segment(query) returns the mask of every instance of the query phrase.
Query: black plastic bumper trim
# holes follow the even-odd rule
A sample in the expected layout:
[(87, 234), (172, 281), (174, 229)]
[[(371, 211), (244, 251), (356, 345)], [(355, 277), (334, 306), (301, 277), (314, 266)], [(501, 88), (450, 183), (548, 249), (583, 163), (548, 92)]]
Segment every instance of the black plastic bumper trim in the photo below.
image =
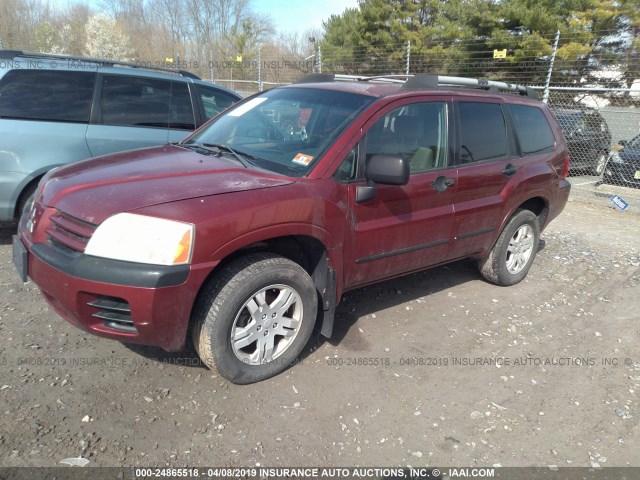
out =
[(462, 234), (459, 235), (454, 238), (457, 240), (461, 240), (466, 239), (471, 237), (488, 233), (492, 232), (496, 229), (493, 227), (489, 227), (483, 229), (466, 233)]
[(73, 277), (104, 283), (126, 286), (150, 288), (158, 288), (179, 285), (185, 282), (190, 270), (188, 265), (168, 266), (161, 266), (107, 259), (86, 255), (81, 253), (75, 254), (64, 253), (46, 243), (32, 245), (30, 252), (41, 260), (56, 269)]
[(572, 186), (570, 182), (566, 180), (561, 180), (559, 184), (559, 188), (570, 193)]
[(12, 256), (14, 265), (23, 283), (26, 283), (28, 280), (28, 263), (27, 258), (28, 254), (26, 248), (17, 235), (13, 235), (12, 240)]

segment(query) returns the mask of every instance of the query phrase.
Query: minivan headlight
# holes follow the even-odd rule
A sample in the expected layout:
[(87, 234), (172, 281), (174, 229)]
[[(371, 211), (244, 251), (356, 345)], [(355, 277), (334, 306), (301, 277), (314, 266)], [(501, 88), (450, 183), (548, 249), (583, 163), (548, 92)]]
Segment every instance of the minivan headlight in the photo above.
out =
[(195, 227), (191, 224), (165, 219), (129, 213), (119, 213), (107, 219), (99, 225), (89, 241), (85, 249), (85, 254), (100, 257), (133, 262), (161, 265), (181, 265), (190, 263), (193, 249)]

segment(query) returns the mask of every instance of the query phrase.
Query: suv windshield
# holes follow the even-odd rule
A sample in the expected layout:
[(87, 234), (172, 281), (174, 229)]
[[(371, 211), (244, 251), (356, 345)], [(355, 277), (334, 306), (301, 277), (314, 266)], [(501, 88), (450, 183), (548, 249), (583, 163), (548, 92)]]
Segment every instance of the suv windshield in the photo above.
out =
[(220, 146), (227, 150), (231, 149), (241, 155), (251, 158), (251, 163), (267, 170), (292, 176), (301, 176), (309, 171), (340, 134), (363, 109), (374, 101), (374, 97), (330, 90), (302, 88), (275, 89), (254, 97), (224, 113), (205, 128), (187, 139), (185, 145), (200, 144), (210, 146)]

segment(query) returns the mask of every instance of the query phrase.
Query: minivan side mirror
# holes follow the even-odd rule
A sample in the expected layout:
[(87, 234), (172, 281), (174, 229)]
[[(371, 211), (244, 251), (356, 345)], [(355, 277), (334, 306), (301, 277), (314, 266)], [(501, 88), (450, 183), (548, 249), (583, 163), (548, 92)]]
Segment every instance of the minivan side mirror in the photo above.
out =
[(395, 185), (404, 185), (408, 183), (410, 172), (410, 164), (408, 160), (400, 157), (385, 155), (373, 155), (366, 164), (365, 170), (365, 174), (368, 184), (358, 186), (356, 190), (356, 202), (361, 203), (373, 199), (376, 192), (376, 184)]

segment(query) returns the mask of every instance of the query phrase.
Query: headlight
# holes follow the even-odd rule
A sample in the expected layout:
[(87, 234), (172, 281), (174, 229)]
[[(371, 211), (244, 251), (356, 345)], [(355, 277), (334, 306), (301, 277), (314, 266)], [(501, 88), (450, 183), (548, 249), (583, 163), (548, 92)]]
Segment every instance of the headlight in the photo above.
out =
[(193, 249), (194, 237), (194, 225), (188, 223), (128, 213), (121, 213), (110, 217), (98, 226), (88, 243), (84, 253), (88, 255), (126, 261), (162, 265), (178, 265), (190, 263)]
[(611, 161), (614, 163), (619, 164), (623, 164), (625, 163), (616, 151), (611, 156)]

